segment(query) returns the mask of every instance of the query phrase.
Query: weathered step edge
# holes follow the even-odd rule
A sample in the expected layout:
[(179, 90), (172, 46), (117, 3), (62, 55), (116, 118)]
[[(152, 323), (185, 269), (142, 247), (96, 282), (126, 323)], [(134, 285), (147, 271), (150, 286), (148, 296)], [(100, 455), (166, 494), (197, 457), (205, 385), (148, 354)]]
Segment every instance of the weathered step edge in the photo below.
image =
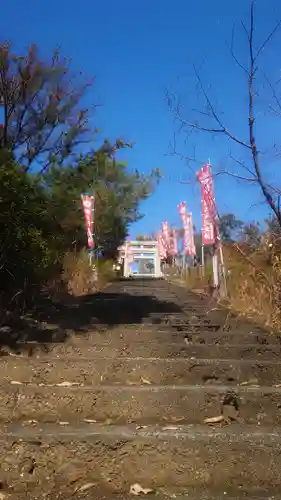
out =
[(19, 439), (32, 442), (36, 439), (52, 440), (64, 442), (76, 440), (89, 442), (98, 438), (106, 439), (107, 438), (133, 440), (137, 439), (153, 441), (164, 440), (174, 441), (183, 440), (198, 442), (211, 441), (215, 443), (230, 443), (251, 444), (255, 446), (262, 446), (273, 445), (281, 449), (281, 437), (280, 428), (272, 427), (270, 431), (267, 427), (257, 426), (246, 426), (246, 430), (237, 424), (221, 428), (217, 428), (199, 425), (189, 425), (183, 426), (179, 425), (158, 427), (159, 426), (149, 426), (140, 429), (136, 426), (132, 425), (126, 425), (122, 426), (114, 425), (106, 425), (95, 423), (90, 426), (86, 424), (81, 424), (74, 427), (68, 426), (59, 426), (55, 424), (41, 424), (40, 429), (32, 428), (23, 428), (15, 424), (5, 426), (5, 430), (0, 429), (0, 442), (5, 442), (10, 440)]

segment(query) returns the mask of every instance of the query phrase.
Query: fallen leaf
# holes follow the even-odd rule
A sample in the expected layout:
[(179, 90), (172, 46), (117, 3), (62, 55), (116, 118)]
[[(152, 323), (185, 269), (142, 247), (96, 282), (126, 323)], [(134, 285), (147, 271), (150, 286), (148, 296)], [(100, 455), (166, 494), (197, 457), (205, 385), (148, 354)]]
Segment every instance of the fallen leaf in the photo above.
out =
[(2, 492), (0, 492), (0, 500), (6, 500), (7, 499), (7, 495)]
[(61, 421), (60, 420), (59, 425), (69, 425), (69, 422), (65, 421)]
[(12, 380), (10, 383), (13, 385), (23, 385), (23, 383), (21, 382)]
[(240, 386), (244, 386), (249, 385), (258, 384), (258, 379), (256, 378), (252, 378), (247, 381), (244, 381), (240, 383)]
[(112, 423), (112, 419), (108, 418), (107, 420), (106, 418), (105, 425), (111, 425)]
[(281, 384), (277, 384), (273, 386), (276, 388), (281, 388)]
[(162, 430), (178, 430), (179, 428), (180, 427), (176, 426), (170, 425), (172, 426), (167, 426), (162, 428)]
[(225, 419), (226, 420), (237, 421), (239, 416), (239, 410), (232, 405), (223, 405), (223, 407), (222, 412)]
[(87, 483), (78, 488), (79, 489), (75, 491), (78, 491), (82, 492), (86, 491), (92, 487), (95, 486), (95, 483), (89, 483), (91, 482)]
[(89, 423), (96, 423), (96, 420), (90, 419), (84, 419), (84, 422)]
[(130, 486), (130, 494), (137, 495), (144, 494), (146, 495), (150, 493), (153, 493), (153, 490), (149, 488), (144, 488), (140, 485), (137, 483), (135, 484)]
[(204, 423), (208, 424), (211, 423), (209, 424), (215, 423), (219, 423), (224, 421), (224, 417), (223, 415), (219, 415), (221, 416), (212, 417), (204, 419)]
[(55, 385), (59, 386), (57, 387), (69, 387), (73, 385), (73, 383), (66, 381), (64, 381)]
[(138, 425), (136, 428), (136, 430), (146, 429), (148, 426), (146, 425)]
[(180, 417), (172, 416), (168, 416), (170, 417), (164, 417), (164, 420), (169, 421), (176, 423), (178, 423), (186, 419), (185, 418), (184, 416)]
[[(67, 477), (69, 484), (73, 485), (79, 481), (84, 479), (84, 475), (85, 475), (84, 471), (78, 470), (75, 469), (75, 470), (67, 474)], [(79, 486), (76, 486), (75, 491), (73, 492), (76, 492), (78, 490)]]
[(150, 380), (149, 380), (145, 378), (141, 377), (141, 382), (144, 384), (151, 385), (151, 384)]

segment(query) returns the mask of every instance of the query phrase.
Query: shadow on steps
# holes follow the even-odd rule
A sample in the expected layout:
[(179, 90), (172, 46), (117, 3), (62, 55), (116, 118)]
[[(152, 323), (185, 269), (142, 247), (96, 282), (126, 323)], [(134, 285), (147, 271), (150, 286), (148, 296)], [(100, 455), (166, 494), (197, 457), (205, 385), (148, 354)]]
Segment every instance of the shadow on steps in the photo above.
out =
[[(142, 324), (151, 318), (151, 323), (158, 323), (163, 322), (163, 317), (175, 314), (183, 313), (182, 307), (172, 300), (164, 300), (169, 293), (167, 286), (163, 282), (159, 285), (150, 289), (150, 284), (145, 279), (142, 289), (142, 283), (135, 283), (130, 289), (130, 293), (124, 291), (124, 282), (117, 283), (101, 292), (81, 297), (74, 297), (68, 296), (64, 302), (56, 303), (49, 298), (39, 297), (36, 307), (23, 316), (16, 318), (12, 315), (7, 317), (4, 325), (0, 326), (0, 355), (6, 355), (3, 346), (7, 346), (11, 349), (19, 350), (18, 342), (22, 343), (20, 349), (25, 349), (24, 343), (35, 342), (42, 344), (44, 349), (44, 344), (66, 341), (70, 332), (83, 335), (89, 331), (112, 328), (121, 325)], [(159, 287), (159, 293), (156, 292)]]

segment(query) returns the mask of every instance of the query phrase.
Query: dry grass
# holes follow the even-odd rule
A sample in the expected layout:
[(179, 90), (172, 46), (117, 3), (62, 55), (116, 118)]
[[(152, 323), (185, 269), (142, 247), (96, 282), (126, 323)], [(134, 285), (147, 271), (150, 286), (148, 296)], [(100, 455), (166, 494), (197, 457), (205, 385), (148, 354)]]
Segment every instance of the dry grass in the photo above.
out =
[(187, 268), (185, 271), (180, 272), (176, 269), (172, 267), (167, 269), (166, 273), (173, 282), (178, 281), (184, 284), (187, 289), (200, 292), (200, 293), (209, 294), (211, 289), (212, 273), (212, 268), (210, 263), (205, 266), (205, 277), (202, 276), (202, 270), (201, 266)]
[(97, 288), (100, 290), (104, 288), (107, 284), (115, 280), (116, 278), (116, 274), (114, 270), (113, 272), (113, 261), (109, 260), (103, 261), (105, 260), (99, 260), (97, 263), (97, 277), (98, 275)]
[[(274, 331), (281, 331), (281, 253), (278, 249), (270, 251), (269, 248), (261, 247), (251, 252), (249, 248), (232, 245), (224, 248), (224, 256), (227, 275), (227, 287), (228, 297), (224, 301), (224, 305), (235, 311), (239, 316), (243, 316)], [(181, 276), (174, 270), (170, 272), (172, 280), (179, 279), (189, 289), (206, 294), (211, 295), (214, 289), (212, 287), (212, 269), (211, 264), (206, 266), (204, 279), (201, 275), (200, 268), (190, 268), (186, 274)]]
[(90, 265), (89, 260), (89, 253), (85, 250), (78, 252), (68, 252), (65, 256), (63, 262), (62, 281), (65, 285), (69, 294), (75, 296), (79, 296), (89, 294), (96, 290), (96, 283), (97, 279), (96, 274)]
[(238, 247), (232, 246), (224, 250), (226, 266), (228, 273), (228, 285), (229, 305), (236, 311), (260, 324), (274, 330), (281, 330), (280, 292), (281, 288), (281, 264), (280, 257), (269, 253), (268, 249), (260, 248), (252, 252), (240, 251)]
[(105, 287), (107, 283), (115, 279), (115, 274), (112, 268), (112, 261), (97, 261), (90, 266), (88, 251), (84, 249), (78, 252), (70, 252), (66, 254), (63, 263), (63, 269), (59, 286), (63, 294), (64, 289), (69, 295), (78, 296), (91, 294), (101, 290)]

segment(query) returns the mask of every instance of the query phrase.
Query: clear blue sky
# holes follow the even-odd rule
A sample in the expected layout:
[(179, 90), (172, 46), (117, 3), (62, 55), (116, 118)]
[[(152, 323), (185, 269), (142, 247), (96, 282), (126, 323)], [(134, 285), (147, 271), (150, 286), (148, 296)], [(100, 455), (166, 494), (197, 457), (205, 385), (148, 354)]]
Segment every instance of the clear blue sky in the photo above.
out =
[[(210, 95), (223, 115), (228, 127), (243, 138), (247, 138), (247, 88), (244, 75), (231, 58), (225, 42), (230, 41), (233, 22), (237, 20), (236, 54), (245, 63), (247, 59), (246, 44), (239, 26), (240, 19), (247, 21), (248, 0), (197, 0), (191, 2), (187, 0), (124, 0), (103, 2), (95, 0), (74, 1), (40, 0), (1, 0), (1, 38), (12, 39), (15, 51), (23, 52), (29, 43), (36, 42), (43, 53), (49, 54), (57, 45), (61, 46), (63, 54), (72, 58), (75, 67), (84, 71), (87, 76), (96, 76), (96, 82), (88, 98), (89, 103), (102, 102), (102, 107), (94, 120), (95, 125), (102, 129), (102, 134), (113, 139), (120, 136), (136, 143), (135, 147), (125, 155), (131, 167), (146, 172), (155, 167), (163, 169), (164, 179), (157, 191), (142, 207), (145, 218), (132, 228), (132, 234), (147, 233), (158, 229), (162, 220), (178, 223), (177, 204), (185, 199), (198, 227), (200, 227), (200, 195), (196, 183), (183, 185), (180, 181), (194, 179), (191, 171), (180, 158), (167, 155), (175, 128), (165, 100), (165, 88), (171, 88), (180, 95), (188, 110), (199, 105), (196, 89), (196, 82), (192, 67), (193, 63), (200, 65), (202, 79), (207, 88), (211, 86)], [(261, 205), (262, 198), (255, 189), (236, 184), (230, 177), (218, 177), (215, 184), (217, 204), (221, 212), (235, 212), (240, 218), (255, 219), (267, 214), (267, 209)], [(196, 145), (196, 157), (203, 162), (210, 157), (215, 170), (226, 165), (233, 172), (237, 171), (237, 165), (229, 159), (230, 144), (218, 137), (214, 138), (207, 135), (197, 136), (190, 143)], [(268, 150), (274, 141), (281, 145), (280, 136), (281, 128), (273, 118), (265, 115), (270, 94), (259, 84), (260, 100), (258, 110), (259, 130), (257, 136), (264, 151)], [(257, 0), (257, 45), (261, 42), (281, 14), (281, 0)], [(269, 78), (275, 83), (281, 75), (280, 52), (281, 32), (279, 32), (261, 59), (262, 66)], [(264, 168), (271, 182), (273, 176), (278, 183), (281, 158), (273, 163), (270, 156), (264, 162)], [(185, 155), (190, 153), (189, 146), (184, 144), (183, 136), (177, 138), (177, 150)], [(232, 154), (244, 156), (243, 150), (232, 147)]]

